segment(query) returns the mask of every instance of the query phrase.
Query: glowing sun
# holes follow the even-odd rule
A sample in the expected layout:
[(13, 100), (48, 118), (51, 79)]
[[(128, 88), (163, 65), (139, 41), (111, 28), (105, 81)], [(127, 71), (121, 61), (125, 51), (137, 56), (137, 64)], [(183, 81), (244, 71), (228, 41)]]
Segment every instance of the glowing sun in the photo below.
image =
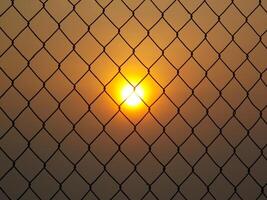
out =
[(134, 87), (130, 85), (126, 85), (122, 90), (121, 95), (124, 102), (129, 106), (133, 107), (137, 106), (142, 103), (142, 99), (144, 95), (144, 91), (143, 90), (140, 86)]

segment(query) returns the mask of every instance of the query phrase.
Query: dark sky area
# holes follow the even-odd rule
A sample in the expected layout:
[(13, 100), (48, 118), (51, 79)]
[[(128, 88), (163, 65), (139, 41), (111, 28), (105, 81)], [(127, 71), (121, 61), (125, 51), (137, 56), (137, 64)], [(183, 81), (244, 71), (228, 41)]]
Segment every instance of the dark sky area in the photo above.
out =
[[(122, 200), (126, 199), (141, 200), (168, 199), (183, 200), (216, 199), (223, 200), (228, 199), (263, 200), (267, 199), (267, 86), (267, 11), (267, 0), (192, 0), (41, 0), (0, 0), (0, 199), (53, 199)], [(139, 105), (131, 108), (121, 96), (122, 88), (127, 84), (135, 87), (139, 86), (143, 88), (144, 94)]]

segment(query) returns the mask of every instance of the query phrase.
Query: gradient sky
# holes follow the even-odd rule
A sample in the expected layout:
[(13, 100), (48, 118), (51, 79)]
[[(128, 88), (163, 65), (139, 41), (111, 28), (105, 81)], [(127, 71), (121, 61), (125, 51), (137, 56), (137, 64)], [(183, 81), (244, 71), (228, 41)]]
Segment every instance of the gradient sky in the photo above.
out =
[[(267, 94), (267, 64), (266, 55), (267, 1), (251, 0), (247, 1), (213, 0), (202, 1), (144, 0), (123, 0), (80, 0), (50, 0), (46, 1), (28, 0), (16, 0), (11, 7), (11, 1), (1, 0), (0, 5), (0, 179), (0, 199), (16, 199), (23, 194), (22, 199), (80, 199), (84, 196), (88, 199), (149, 199), (199, 199), (206, 194), (205, 199), (233, 199), (267, 199), (266, 189), (261, 190), (267, 182), (266, 170), (267, 118), (266, 100)], [(125, 84), (139, 85), (143, 87), (145, 94), (141, 104), (135, 108), (131, 108), (121, 101), (121, 90)], [(211, 193), (206, 193), (209, 184)], [(238, 193), (233, 193), (236, 185)], [(31, 191), (27, 182), (31, 183)], [(61, 184), (63, 190), (58, 190)], [(178, 185), (180, 190), (176, 195)]]

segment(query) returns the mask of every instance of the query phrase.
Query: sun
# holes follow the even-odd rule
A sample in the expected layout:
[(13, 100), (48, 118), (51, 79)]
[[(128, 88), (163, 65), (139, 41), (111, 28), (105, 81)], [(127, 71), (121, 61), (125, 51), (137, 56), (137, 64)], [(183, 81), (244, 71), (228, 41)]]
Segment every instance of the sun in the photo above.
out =
[(142, 99), (144, 95), (144, 91), (143, 90), (140, 86), (134, 87), (130, 84), (126, 86), (122, 89), (121, 95), (123, 100), (128, 106), (135, 107), (141, 104), (142, 103)]

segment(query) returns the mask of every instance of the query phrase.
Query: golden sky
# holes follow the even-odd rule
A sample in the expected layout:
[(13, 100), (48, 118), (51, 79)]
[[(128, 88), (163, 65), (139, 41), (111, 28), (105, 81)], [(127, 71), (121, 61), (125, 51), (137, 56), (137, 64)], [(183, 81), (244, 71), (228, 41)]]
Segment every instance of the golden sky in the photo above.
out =
[[(214, 177), (213, 172), (204, 172), (208, 167), (218, 171), (218, 166), (223, 166), (235, 147), (239, 156), (248, 167), (266, 145), (267, 115), (266, 111), (267, 81), (266, 71), (267, 67), (266, 53), (267, 1), (248, 0), (244, 1), (240, 0), (175, 1), (171, 0), (113, 0), (57, 0), (40, 1), (34, 0), (16, 0), (12, 6), (10, 0), (0, 0), (0, 146), (12, 159), (16, 159), (28, 139), (39, 157), (35, 163), (30, 155), (18, 163), (18, 167), (29, 179), (34, 176), (28, 168), (39, 169), (39, 164), (46, 161), (60, 141), (61, 147), (48, 163), (49, 170), (60, 176), (56, 170), (61, 164), (62, 152), (72, 161), (66, 161), (66, 166), (78, 162), (78, 172), (82, 173), (91, 184), (99, 174), (100, 166), (106, 165), (110, 172), (120, 184), (135, 164), (139, 170), (132, 176), (134, 180), (129, 179), (129, 185), (139, 186), (138, 193), (130, 188), (125, 180), (125, 192), (130, 199), (141, 199), (134, 193), (143, 194), (147, 184), (151, 184), (156, 195), (162, 199), (168, 199), (174, 182), (180, 185), (193, 164), (203, 155), (202, 165), (196, 165), (199, 174), (208, 184)], [(96, 181), (94, 189), (101, 199), (109, 199), (117, 185), (107, 181), (108, 173), (104, 172), (103, 177)], [(198, 199), (203, 190), (198, 186), (199, 180), (192, 175), (189, 182), (181, 188), (188, 199)], [(235, 155), (231, 164), (224, 166), (225, 173), (234, 183), (238, 178), (230, 172), (239, 169), (240, 162)], [(72, 198), (79, 199), (83, 191), (82, 186), (75, 192), (66, 184), (65, 189)], [(266, 179), (261, 168), (255, 167), (253, 173), (261, 185)], [(214, 195), (217, 197), (223, 195), (217, 189), (225, 185), (222, 179), (218, 179), (218, 186), (214, 184)], [(161, 171), (162, 165), (166, 165), (167, 173), (173, 180), (169, 179), (166, 174), (152, 184)], [(43, 198), (49, 198), (50, 193), (36, 185), (36, 189)], [(0, 183), (16, 198), (17, 193), (8, 188), (6, 179), (0, 179)], [(244, 185), (239, 193), (245, 194), (248, 186)], [(68, 176), (67, 166), (60, 178)], [(82, 159), (89, 145), (91, 151)], [(198, 188), (193, 195), (192, 188)], [(260, 173), (264, 178), (258, 179)], [(252, 191), (249, 197), (254, 198)], [(184, 156), (186, 163), (180, 155)]]

